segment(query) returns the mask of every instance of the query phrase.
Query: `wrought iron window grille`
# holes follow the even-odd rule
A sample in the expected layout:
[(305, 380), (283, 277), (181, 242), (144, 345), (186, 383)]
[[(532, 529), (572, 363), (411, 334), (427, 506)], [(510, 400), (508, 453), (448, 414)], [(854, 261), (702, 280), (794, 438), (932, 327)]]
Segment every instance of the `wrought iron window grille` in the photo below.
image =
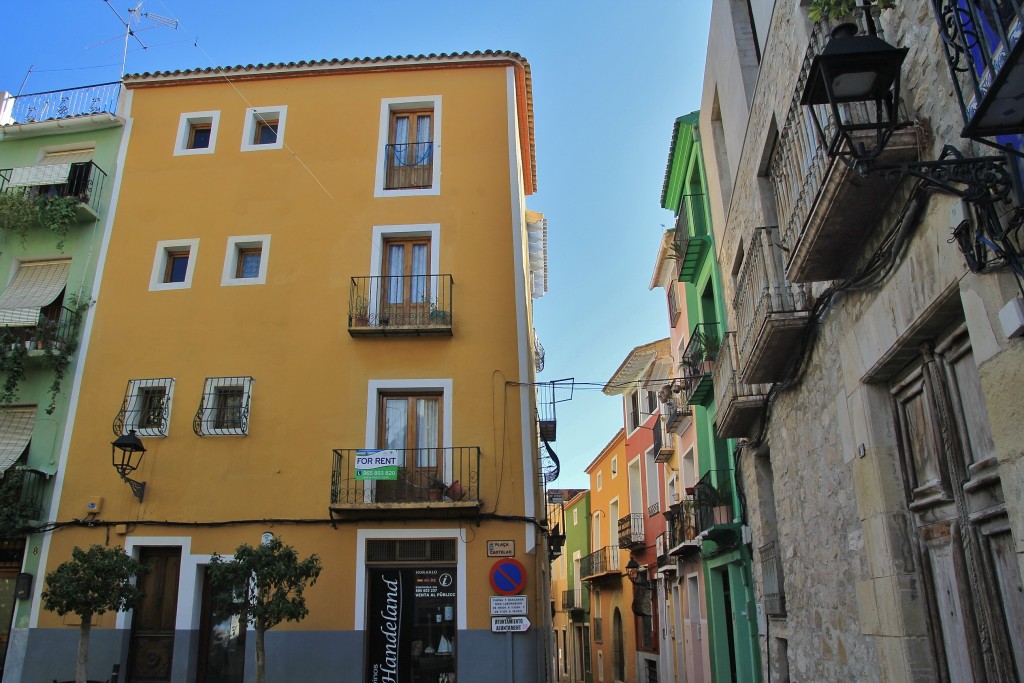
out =
[(193, 429), (198, 436), (217, 435), (247, 435), (253, 377), (241, 376), (239, 377), (225, 377), (207, 378), (201, 400), (193, 422)]
[(112, 424), (114, 436), (122, 436), (134, 429), (140, 436), (166, 436), (168, 432), (169, 418), (174, 378), (129, 380), (120, 410), (115, 417)]

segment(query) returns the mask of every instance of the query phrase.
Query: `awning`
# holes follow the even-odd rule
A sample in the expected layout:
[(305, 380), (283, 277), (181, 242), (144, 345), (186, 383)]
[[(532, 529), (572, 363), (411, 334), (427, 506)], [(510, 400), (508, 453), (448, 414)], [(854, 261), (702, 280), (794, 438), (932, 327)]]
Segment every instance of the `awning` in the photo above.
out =
[(24, 452), (31, 438), (36, 414), (36, 407), (29, 407), (7, 408), (0, 409), (0, 473), (4, 472), (16, 462)]
[(80, 149), (46, 153), (36, 166), (19, 167), (13, 168), (9, 186), (29, 186), (59, 184), (67, 183), (72, 163), (92, 162), (94, 149)]
[(41, 308), (53, 303), (65, 288), (70, 267), (70, 261), (24, 263), (20, 266), (12, 282), (0, 296), (0, 327), (33, 326), (38, 324)]

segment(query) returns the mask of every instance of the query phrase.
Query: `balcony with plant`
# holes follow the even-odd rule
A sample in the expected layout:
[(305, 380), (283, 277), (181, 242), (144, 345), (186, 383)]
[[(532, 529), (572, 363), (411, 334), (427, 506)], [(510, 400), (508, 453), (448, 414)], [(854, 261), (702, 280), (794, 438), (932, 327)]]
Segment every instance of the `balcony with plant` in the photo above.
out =
[(737, 519), (738, 512), (734, 499), (733, 471), (726, 469), (719, 469), (706, 472), (695, 485), (693, 495), (697, 536), (701, 543), (701, 551), (703, 556), (707, 557), (715, 554), (724, 547), (728, 547), (738, 542), (740, 537), (740, 524)]
[(35, 226), (41, 226), (51, 231), (62, 241), (72, 226), (79, 222), (96, 220), (99, 216), (101, 196), (107, 175), (95, 162), (85, 162), (44, 164), (0, 169), (0, 230), (23, 236)]
[(686, 389), (686, 401), (692, 405), (709, 406), (713, 398), (713, 379), (712, 374), (715, 360), (718, 355), (721, 343), (720, 325), (714, 322), (696, 324), (684, 351), (680, 366)]
[(452, 302), (453, 276), (446, 274), (431, 275), (383, 276), (361, 276), (351, 278), (348, 312), (348, 329), (351, 336), (376, 335), (440, 335), (451, 336), (453, 332), (453, 307)]

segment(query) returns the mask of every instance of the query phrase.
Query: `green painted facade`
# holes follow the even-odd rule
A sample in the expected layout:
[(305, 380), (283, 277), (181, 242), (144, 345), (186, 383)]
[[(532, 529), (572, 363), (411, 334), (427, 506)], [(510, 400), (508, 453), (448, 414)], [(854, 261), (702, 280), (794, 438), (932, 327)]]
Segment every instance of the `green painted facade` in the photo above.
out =
[[(590, 509), (590, 491), (584, 491), (566, 503), (565, 512), (565, 522), (566, 532), (565, 552), (567, 556), (567, 585), (571, 587), (577, 585), (577, 560), (587, 556), (591, 552)], [(584, 663), (584, 683), (593, 683), (594, 674), (590, 665), (591, 660), (590, 645), (590, 592), (589, 583), (580, 581), (583, 611), (571, 613), (571, 623), (574, 630), (578, 624), (582, 624), (584, 636), (581, 640), (585, 650), (581, 659)]]
[[(98, 259), (108, 218), (124, 124), (110, 112), (92, 112), (77, 117), (70, 111), (66, 119), (0, 126), (0, 191), (73, 196), (76, 202), (76, 220), (63, 238), (34, 222), (24, 237), (0, 230), (0, 293), (9, 287), (24, 263), (69, 261), (63, 299), (59, 295), (50, 314), (60, 317), (59, 334), (75, 345), (58, 394), (51, 394), (54, 372), (43, 356), (66, 351), (32, 348), (24, 361), (24, 374), (10, 403), (0, 406), (0, 410), (14, 406), (35, 408), (35, 418), (27, 451), (2, 475), (9, 481), (17, 474), (23, 478), (21, 502), (31, 502), (39, 512), (19, 519), (19, 528), (37, 528), (52, 520), (50, 513), (61, 452), (68, 437), (72, 390), (77, 371), (83, 360), (82, 337), (92, 301)], [(15, 599), (13, 578), (0, 577), (0, 620), (12, 619), (2, 625), (12, 636), (5, 661), (14, 662), (20, 658), (18, 632), (29, 627), (30, 614), (43, 579), (39, 572), (43, 533), (9, 534), (2, 542), (10, 549), (8, 571), (14, 571), (19, 546), (24, 539), (24, 557), (19, 571), (31, 575), (31, 591), (28, 599)], [(47, 153), (79, 151), (91, 150), (91, 162), (73, 162), (68, 182), (26, 187), (19, 184), (19, 169), (38, 166)], [(33, 337), (34, 326), (0, 329), (8, 334), (4, 355), (10, 355), (10, 338)], [(86, 303), (77, 325), (70, 322), (75, 301)], [(87, 516), (86, 501), (82, 501), (82, 517)], [(120, 406), (111, 405), (111, 420)], [(2, 372), (0, 382), (6, 381), (10, 373)], [(0, 440), (10, 440), (10, 434), (0, 434)], [(79, 167), (93, 163), (84, 171)]]
[[(742, 542), (743, 512), (736, 485), (733, 455), (735, 439), (719, 439), (715, 433), (716, 411), (712, 381), (709, 373), (700, 382), (691, 401), (696, 438), (699, 473), (730, 506), (731, 521), (716, 516), (701, 549), (707, 607), (712, 679), (716, 681), (736, 681), (758, 683), (761, 679), (751, 548)], [(698, 130), (699, 111), (677, 118), (662, 197), (663, 208), (673, 211), (677, 218), (676, 230), (686, 231), (675, 238), (677, 257), (680, 263), (680, 281), (685, 283), (689, 343), (696, 335), (705, 337), (705, 354), (710, 361), (716, 357), (726, 329), (726, 310), (719, 267), (716, 261), (710, 212), (707, 201), (707, 181)]]

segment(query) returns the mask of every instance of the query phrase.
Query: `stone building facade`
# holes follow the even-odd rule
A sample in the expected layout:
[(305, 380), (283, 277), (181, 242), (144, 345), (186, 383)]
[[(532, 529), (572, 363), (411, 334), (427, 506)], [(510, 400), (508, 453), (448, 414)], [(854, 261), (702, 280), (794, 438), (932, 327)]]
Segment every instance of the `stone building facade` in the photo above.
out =
[[(802, 0), (729, 0), (714, 4), (700, 122), (714, 228), (714, 248), (723, 276), (729, 328), (736, 336), (736, 354), (720, 353), (715, 373), (718, 436), (746, 439), (737, 463), (754, 557), (762, 664), (772, 680), (1020, 680), (1024, 675), (1024, 646), (1014, 640), (1024, 627), (1022, 477), (1024, 343), (1001, 324), (999, 315), (1022, 291), (1009, 267), (973, 272), (952, 238), (954, 227), (978, 220), (972, 206), (906, 175), (859, 174), (828, 154), (802, 98), (815, 56), (823, 50), (837, 21), (811, 22)], [(910, 49), (902, 66), (901, 118), (910, 124), (895, 132), (878, 164), (939, 159), (944, 146), (952, 143), (967, 157), (994, 154), (990, 148), (959, 136), (966, 121), (956, 100), (935, 13), (954, 3), (903, 0), (895, 9), (861, 12), (853, 17), (862, 35), (874, 27), (886, 42)], [(1004, 225), (1019, 219), (1019, 198), (997, 206)], [(1020, 32), (1021, 17), (1001, 16), (1007, 35)], [(1019, 138), (1002, 139), (1020, 151)], [(853, 104), (843, 115), (862, 116)]]

